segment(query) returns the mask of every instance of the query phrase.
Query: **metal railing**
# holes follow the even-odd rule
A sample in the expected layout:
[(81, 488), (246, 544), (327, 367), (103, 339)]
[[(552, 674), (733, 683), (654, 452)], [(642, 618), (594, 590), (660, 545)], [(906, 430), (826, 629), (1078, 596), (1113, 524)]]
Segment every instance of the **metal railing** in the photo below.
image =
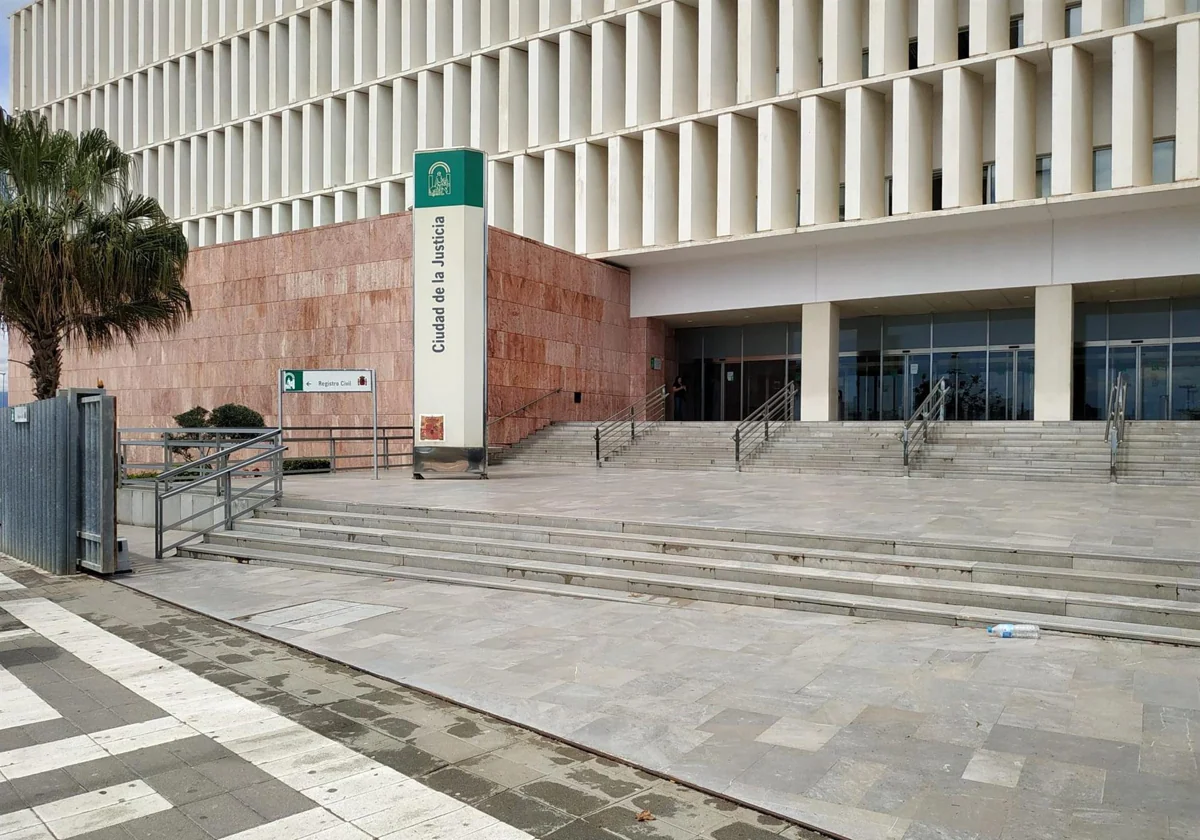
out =
[(666, 418), (667, 386), (660, 386), (637, 401), (599, 424), (594, 432), (595, 454), (597, 466), (601, 466), (603, 461), (635, 442), (640, 435), (644, 435), (649, 429)]
[[(154, 478), (155, 510), (155, 559), (162, 559), (164, 553), (197, 539), (216, 529), (231, 530), (235, 521), (265, 505), (280, 502), (283, 494), (283, 454), (287, 448), (282, 444), (282, 431), (270, 428), (253, 437), (236, 442), (189, 462), (163, 472)], [(164, 503), (185, 493), (200, 494), (201, 500), (208, 497), (206, 491), (210, 485), (216, 502), (206, 507), (192, 511), (172, 522), (164, 521)], [(165, 544), (165, 534), (204, 516), (218, 513), (211, 523), (169, 544)], [(249, 480), (235, 487), (234, 479)], [(186, 507), (180, 499), (180, 513)]]
[(1110, 448), (1110, 481), (1117, 481), (1117, 463), (1119, 448), (1125, 436), (1125, 429), (1127, 416), (1126, 407), (1128, 380), (1124, 372), (1119, 372), (1110, 391), (1108, 400), (1105, 436)]
[(564, 388), (560, 387), (539, 396), (519, 407), (500, 416), (488, 421), (487, 425), (489, 428), (500, 422), (516, 415), (547, 399), (563, 392)]
[(777, 392), (738, 425), (733, 435), (736, 470), (741, 471), (742, 462), (750, 457), (764, 444), (770, 440), (772, 426), (795, 421), (795, 404), (796, 386), (794, 382), (789, 382), (783, 389)]
[(949, 391), (947, 380), (944, 376), (934, 385), (929, 394), (904, 425), (901, 437), (903, 442), (903, 463), (906, 477), (909, 473), (911, 460), (928, 436), (928, 431), (932, 422), (940, 422), (945, 420), (945, 409)]
[[(228, 449), (231, 445), (262, 434), (263, 428), (229, 429), (205, 428), (124, 428), (117, 431), (121, 485), (149, 486), (157, 475), (181, 465), (191, 465), (196, 469), (191, 475), (196, 479), (214, 467), (197, 466), (198, 460), (210, 453)], [(370, 468), (372, 464), (372, 426), (289, 426), (283, 428), (283, 444), (293, 452), (285, 465), (287, 474), (295, 475)], [(380, 468), (411, 466), (413, 426), (380, 426), (379, 430)], [(304, 468), (297, 463), (306, 461), (327, 462)]]

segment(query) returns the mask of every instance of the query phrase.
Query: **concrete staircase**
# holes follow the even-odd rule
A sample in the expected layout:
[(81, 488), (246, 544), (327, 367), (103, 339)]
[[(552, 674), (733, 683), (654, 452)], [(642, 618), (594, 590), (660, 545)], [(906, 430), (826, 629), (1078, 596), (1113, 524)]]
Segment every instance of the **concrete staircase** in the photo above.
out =
[(566, 422), (553, 424), (527, 437), (505, 450), (502, 456), (502, 464), (516, 466), (540, 466), (544, 467), (595, 466), (593, 435), (597, 424), (588, 422)]
[(738, 424), (734, 422), (662, 422), (651, 428), (631, 446), (622, 449), (605, 462), (605, 467), (669, 470), (717, 471), (735, 471), (733, 434)]
[(967, 545), (522, 514), (289, 500), (283, 508), (265, 509), (230, 532), (217, 531), (180, 551), (181, 556), (399, 579), (408, 579), (629, 602), (631, 596), (659, 596), (952, 625), (982, 626), (1003, 621), (1034, 622), (1049, 630), (1200, 646), (1200, 554), (1195, 559), (1091, 554), (990, 545)]
[(1126, 425), (1126, 437), (1119, 450), (1117, 474), (1119, 483), (1163, 484), (1200, 484), (1200, 422), (1184, 422), (1131, 421)]
[(743, 472), (785, 473), (903, 475), (903, 448), (901, 440), (902, 422), (846, 422), (812, 423), (796, 422), (780, 429), (769, 442), (761, 446), (743, 465)]
[(1104, 424), (1095, 422), (985, 422), (957, 421), (936, 424), (913, 460), (911, 474), (927, 477), (996, 478), (1007, 480), (1025, 480), (1091, 482), (1108, 482), (1110, 460), (1109, 447), (1104, 437)]

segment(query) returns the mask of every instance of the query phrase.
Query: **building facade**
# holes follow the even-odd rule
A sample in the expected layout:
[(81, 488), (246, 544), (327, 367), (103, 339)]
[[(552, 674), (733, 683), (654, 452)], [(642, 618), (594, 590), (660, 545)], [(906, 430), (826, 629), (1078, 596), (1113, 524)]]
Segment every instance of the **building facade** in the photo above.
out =
[(1129, 374), (1131, 416), (1146, 419), (1200, 419), (1200, 3), (1194, 0), (113, 0), (40, 0), (13, 15), (12, 102), (72, 131), (100, 125), (139, 158), (141, 186), (180, 219), (195, 246), (222, 244), (405, 210), (415, 149), (468, 144), (489, 152), (489, 219), (497, 228), (630, 269), (630, 315), (674, 328), (679, 371), (690, 383), (689, 415), (699, 419), (740, 419), (790, 378), (800, 382), (799, 415), (809, 420), (905, 418), (939, 377), (950, 383), (954, 418), (1055, 420), (1102, 418), (1115, 374)]

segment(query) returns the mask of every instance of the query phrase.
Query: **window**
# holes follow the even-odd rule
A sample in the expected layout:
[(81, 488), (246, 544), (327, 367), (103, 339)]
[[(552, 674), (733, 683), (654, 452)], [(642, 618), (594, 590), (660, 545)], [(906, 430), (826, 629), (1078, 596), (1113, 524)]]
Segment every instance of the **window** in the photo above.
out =
[(1184, 14), (1190, 14), (1200, 12), (1200, 0), (1186, 0), (1185, 5)]
[(932, 178), (932, 198), (931, 209), (937, 211), (942, 209), (942, 170), (938, 169), (933, 171)]
[(1093, 191), (1102, 191), (1112, 189), (1112, 151), (1111, 146), (1094, 148), (1093, 157)]
[(846, 187), (844, 182), (839, 185), (839, 210), (838, 221), (846, 221)]
[(1172, 183), (1175, 179), (1175, 137), (1157, 139), (1153, 145), (1152, 171), (1154, 184)]
[(909, 57), (908, 68), (911, 70), (918, 68), (918, 39), (912, 37), (909, 41)]
[(1043, 155), (1036, 158), (1036, 197), (1041, 198), (1048, 198), (1051, 194), (1051, 155)]
[(982, 185), (982, 200), (984, 204), (992, 204), (996, 203), (996, 173), (995, 162), (989, 162), (984, 164), (983, 168)]
[(961, 27), (958, 31), (958, 59), (960, 60), (968, 58), (970, 54), (969, 35), (969, 27)]
[(1125, 24), (1130, 25), (1142, 23), (1145, 19), (1144, 0), (1125, 0)]
[(1082, 34), (1082, 2), (1077, 2), (1066, 5), (1065, 14), (1065, 28), (1066, 38), (1075, 37)]
[(885, 193), (886, 215), (889, 216), (893, 215), (893, 180), (892, 176), (885, 176), (884, 184), (885, 188)]
[(1023, 15), (1018, 15), (1010, 18), (1010, 36), (1009, 41), (1011, 50), (1024, 46), (1024, 38)]
[(862, 78), (866, 79), (870, 76), (869, 65), (869, 49), (863, 49), (861, 56), (861, 72)]

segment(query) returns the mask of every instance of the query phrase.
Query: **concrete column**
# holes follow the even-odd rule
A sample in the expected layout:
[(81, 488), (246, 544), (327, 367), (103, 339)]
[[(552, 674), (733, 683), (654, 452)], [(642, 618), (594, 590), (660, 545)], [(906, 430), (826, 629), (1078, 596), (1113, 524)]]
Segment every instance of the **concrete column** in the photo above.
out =
[(717, 236), (738, 235), (753, 232), (756, 228), (756, 210), (757, 165), (756, 158), (757, 132), (754, 119), (737, 114), (725, 113), (718, 116)]
[(1026, 45), (1062, 39), (1065, 35), (1065, 0), (1024, 0), (1024, 40)]
[(393, 154), (393, 173), (412, 171), (414, 153), (417, 146), (417, 82), (412, 79), (397, 78), (393, 82), (393, 121), (392, 132)]
[(804, 226), (837, 222), (839, 214), (839, 198), (841, 135), (841, 110), (839, 104), (819, 96), (800, 99), (800, 202), (799, 225)]
[(471, 60), (471, 111), (470, 118), (471, 145), (490, 154), (499, 152), (499, 62), (495, 57), (484, 55), (474, 55)]
[[(345, 99), (329, 98), (324, 101), (324, 153), (323, 186), (327, 188), (344, 185), (345, 181), (347, 150), (347, 111)], [(260, 138), (255, 138), (252, 129), (257, 125), (252, 122), (246, 124), (245, 142), (249, 151), (253, 140), (256, 147), (261, 143)], [(441, 125), (440, 119), (435, 122), (437, 132), (440, 134)], [(247, 180), (251, 181), (254, 177), (253, 173), (247, 172)], [(441, 143), (438, 137), (438, 142), (430, 144), (435, 147)], [(436, 102), (440, 111), (440, 96)]]
[(450, 63), (443, 66), (443, 144), (452, 147), (469, 145), (471, 137), (471, 70), (467, 64)]
[(453, 0), (426, 0), (427, 30), (426, 60), (432, 62), (451, 57), (453, 46)]
[(1152, 162), (1153, 134), (1153, 45), (1137, 34), (1129, 33), (1114, 37), (1112, 44), (1112, 188), (1147, 185), (1153, 183)]
[(575, 22), (587, 20), (593, 17), (600, 15), (604, 10), (604, 5), (603, 0), (570, 0), (570, 19)]
[(608, 145), (608, 215), (607, 248), (614, 250), (641, 246), (643, 173), (642, 144), (639, 139), (626, 136), (610, 138)]
[(791, 229), (797, 225), (797, 197), (799, 181), (799, 117), (796, 111), (780, 105), (767, 105), (759, 107), (757, 122), (758, 134), (757, 227), (759, 231)]
[(561, 0), (540, 0), (539, 11), (539, 31), (545, 31), (565, 25), (570, 22), (571, 5)]
[[(262, 171), (262, 199), (267, 201), (283, 197), (282, 185), (284, 158), (281, 115), (266, 115), (262, 122), (262, 155), (260, 164)], [(348, 145), (353, 157), (348, 156), (347, 173), (354, 173), (355, 180), (368, 178), (365, 156), (359, 154), (360, 149), (365, 153), (366, 135), (365, 129), (361, 136), (361, 146), (358, 138)], [(351, 117), (360, 121), (365, 128), (366, 123), (365, 102), (367, 94), (355, 93), (350, 103)], [(193, 158), (202, 157), (206, 154), (207, 138), (201, 135), (193, 139)], [(206, 212), (209, 208), (203, 205), (206, 197), (198, 186), (196, 190), (197, 212)], [(198, 145), (201, 139), (206, 141)]]
[(591, 133), (600, 133), (615, 130), (624, 126), (625, 62), (625, 28), (612, 21), (597, 21), (592, 26), (592, 72)]
[(529, 144), (534, 145), (550, 144), (558, 140), (559, 120), (559, 46), (556, 42), (540, 39), (529, 41)]
[(819, 87), (821, 83), (818, 59), (820, 52), (822, 0), (780, 0), (779, 22), (780, 30), (779, 59), (779, 93), (800, 92)]
[(739, 0), (737, 20), (737, 101), (743, 103), (773, 97), (776, 93), (776, 77), (778, 65), (779, 33), (779, 0)]
[[(311, 95), (311, 76), (310, 61), (312, 52), (310, 20), (305, 16), (299, 15), (291, 19), (288, 28), (290, 62), (292, 62), (287, 82), (287, 93), (290, 103), (306, 99)], [(216, 69), (221, 73), (223, 65), (227, 76), (229, 61), (228, 48), (220, 44), (216, 49)], [(221, 99), (218, 95), (218, 107)]]
[(409, 70), (424, 65), (427, 61), (428, 36), (426, 0), (401, 0), (401, 37), (400, 41), (401, 65), (402, 70)]
[(1037, 74), (1034, 66), (1018, 58), (1010, 56), (999, 59), (996, 64), (996, 117), (995, 121), (996, 202), (1030, 199), (1036, 196), (1036, 94)]
[(661, 56), (660, 79), (661, 83), (660, 106), (661, 118), (666, 119), (694, 113), (698, 110), (697, 99), (698, 72), (698, 13), (696, 8), (678, 0), (671, 0), (661, 7)]
[(834, 421), (838, 419), (838, 358), (840, 331), (839, 306), (830, 302), (804, 303), (802, 311), (802, 348), (803, 374), (801, 381), (800, 420), (808, 422)]
[[(443, 129), (444, 79), (441, 72), (427, 70), (417, 73), (417, 95), (416, 118), (417, 147), (426, 149), (437, 148), (443, 146)], [(525, 145), (522, 136), (521, 148)]]
[(1053, 164), (1051, 174), (1052, 194), (1057, 195), (1090, 192), (1093, 186), (1092, 97), (1092, 55), (1078, 46), (1063, 46), (1054, 49), (1052, 57), (1052, 142)]
[(403, 212), (407, 209), (404, 193), (404, 187), (402, 183), (392, 182), (385, 182), (381, 185), (380, 194), (380, 214), (385, 215)]
[(897, 79), (893, 87), (892, 152), (892, 210), (894, 214), (924, 212), (932, 210), (932, 88), (910, 77)]
[(207, 171), (204, 176), (208, 179), (210, 201), (213, 208), (220, 208), (225, 206), (229, 203), (228, 194), (224, 191), (225, 185), (225, 165), (226, 161), (225, 144), (225, 135), (223, 131), (210, 131), (208, 137)]
[(480, 45), (484, 48), (508, 41), (508, 0), (480, 0)]
[(544, 171), (542, 159), (531, 155), (517, 155), (513, 161), (513, 208), (514, 233), (541, 241), (544, 235)]
[(1176, 164), (1175, 179), (1182, 180), (1200, 178), (1200, 21), (1188, 21), (1177, 25), (1176, 74), (1176, 143), (1175, 158)]
[(529, 102), (528, 79), (528, 53), (512, 46), (501, 49), (499, 68), (499, 141), (500, 151), (515, 151), (523, 149), (528, 145), (528, 110)]
[(591, 253), (606, 250), (607, 244), (608, 197), (607, 147), (591, 143), (580, 143), (575, 146), (576, 220), (576, 252), (581, 253)]
[(626, 17), (625, 126), (630, 127), (656, 122), (659, 118), (661, 93), (661, 60), (660, 49), (661, 31), (660, 18), (647, 12), (634, 12)]
[(1073, 358), (1073, 287), (1069, 285), (1037, 286), (1035, 296), (1034, 419), (1038, 421), (1071, 421)]
[[(312, 95), (317, 96), (332, 92), (333, 65), (332, 46), (332, 23), (331, 10), (327, 7), (314, 7), (310, 13), (310, 37), (311, 49), (309, 62), (310, 76), (310, 91)], [(237, 58), (237, 52), (235, 48), (235, 63)]]
[(957, 60), (957, 47), (958, 27), (957, 18), (958, 4), (957, 0), (918, 0), (918, 65), (923, 67)]
[(545, 243), (570, 251), (575, 251), (575, 168), (574, 155), (572, 149), (549, 149), (544, 156), (544, 185), (545, 191), (543, 233)]
[[(398, 72), (402, 69), (403, 50), (396, 47), (402, 43), (403, 35), (403, 15), (402, 0), (379, 0), (377, 32), (378, 40), (376, 48), (378, 63), (378, 72), (380, 76), (388, 76)], [(293, 28), (304, 16), (299, 15), (290, 19)], [(293, 210), (293, 218), (297, 217), (294, 205)]]
[(686, 122), (680, 125), (680, 142), (679, 235), (680, 241), (704, 240), (716, 236), (717, 198), (717, 132), (714, 126), (697, 122)]
[[(353, 86), (355, 69), (354, 4), (345, 0), (335, 0), (332, 7), (331, 55), (332, 59), (332, 91), (345, 90)], [(265, 81), (265, 74), (261, 78)]]
[(536, 33), (539, 25), (539, 0), (510, 0), (509, 7), (509, 39), (518, 39)]
[(481, 25), (480, 4), (479, 0), (453, 0), (453, 32), (452, 55), (457, 56), (465, 55), (480, 49), (480, 31)]
[[(354, 83), (359, 84), (379, 77), (379, 65), (377, 53), (378, 48), (379, 0), (357, 0), (354, 5), (354, 51), (353, 55), (354, 69)], [(277, 28), (278, 24), (272, 24), (273, 31)]]
[(699, 17), (699, 50), (698, 107), (701, 112), (734, 104), (736, 97), (737, 47), (736, 0), (710, 0), (700, 4)]
[(1005, 51), (1010, 48), (1010, 18), (1008, 4), (991, 0), (971, 0), (969, 12), (969, 51), (972, 56)]
[(569, 30), (561, 33), (559, 47), (559, 140), (564, 141), (585, 137), (590, 133), (591, 119), (591, 34), (585, 31)]
[(865, 87), (856, 87), (847, 91), (845, 107), (845, 219), (850, 220), (877, 218), (886, 215), (884, 176), (885, 123), (883, 94)]
[(869, 23), (869, 73), (872, 77), (908, 71), (908, 0), (870, 0)]
[(862, 79), (862, 52), (864, 39), (862, 30), (863, 0), (824, 0), (823, 13), (823, 84), (829, 85)]
[(1145, 0), (1144, 5), (1146, 22), (1184, 14), (1187, 8), (1185, 0)]
[[(287, 110), (282, 113), (282, 142), (284, 159), (282, 169), (282, 191), (284, 196), (292, 196), (303, 192), (302, 182), (304, 166), (302, 112), (298, 110)], [(220, 136), (221, 132), (212, 132), (210, 136), (210, 149), (214, 144), (213, 137)], [(217, 207), (223, 206), (226, 201), (218, 199), (214, 202)], [(216, 151), (214, 147), (210, 155), (216, 157)]]
[[(514, 168), (511, 161), (490, 160), (489, 164), (488, 201), (488, 224), (511, 231), (514, 227)], [(412, 194), (407, 188), (405, 193)]]
[(983, 85), (981, 77), (961, 67), (954, 67), (943, 72), (942, 165), (942, 208), (975, 206), (982, 203), (982, 179)]
[(1111, 29), (1119, 28), (1124, 25), (1124, 0), (1083, 0), (1082, 9), (1082, 32), (1088, 33)]
[(643, 134), (642, 245), (647, 246), (672, 244), (678, 241), (679, 221), (679, 190), (680, 184), (679, 135), (667, 130), (648, 130)]

